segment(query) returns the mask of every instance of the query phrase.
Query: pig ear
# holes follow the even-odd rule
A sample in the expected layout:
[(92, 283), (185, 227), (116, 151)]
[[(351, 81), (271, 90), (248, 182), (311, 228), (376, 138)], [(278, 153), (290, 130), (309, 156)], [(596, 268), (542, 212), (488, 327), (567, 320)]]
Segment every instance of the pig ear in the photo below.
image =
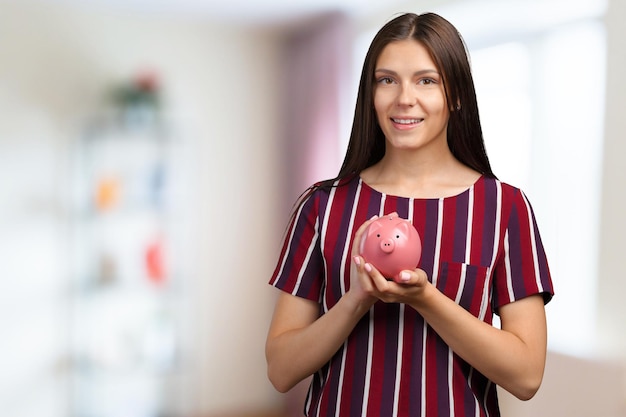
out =
[(404, 222), (399, 223), (397, 227), (397, 230), (401, 232), (405, 237), (409, 236), (410, 231), (409, 227), (411, 227), (407, 221), (402, 221)]
[(382, 227), (382, 223), (378, 221), (371, 223), (368, 228), (368, 235), (370, 235), (375, 232)]

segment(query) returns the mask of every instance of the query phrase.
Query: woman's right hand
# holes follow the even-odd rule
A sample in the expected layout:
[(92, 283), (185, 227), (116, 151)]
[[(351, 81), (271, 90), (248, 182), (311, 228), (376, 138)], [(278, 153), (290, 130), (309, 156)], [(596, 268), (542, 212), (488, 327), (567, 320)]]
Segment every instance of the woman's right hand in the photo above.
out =
[[(322, 367), (340, 348), (353, 330), (355, 325), (377, 300), (373, 280), (364, 268), (365, 262), (359, 254), (359, 242), (366, 228), (377, 217), (373, 217), (358, 228), (354, 238), (350, 271), (350, 287), (346, 294), (327, 312), (320, 316), (318, 302), (281, 292), (277, 302), (266, 342), (266, 353), (269, 379), (279, 391), (286, 392), (296, 384)], [(358, 264), (354, 260), (359, 259)]]
[(360, 255), (360, 243), (367, 228), (370, 224), (378, 219), (378, 216), (373, 216), (358, 228), (353, 241), (351, 255), (352, 259), (350, 271), (350, 287), (345, 296), (353, 298), (356, 303), (368, 309), (378, 300), (376, 287), (370, 275), (365, 268), (366, 260)]

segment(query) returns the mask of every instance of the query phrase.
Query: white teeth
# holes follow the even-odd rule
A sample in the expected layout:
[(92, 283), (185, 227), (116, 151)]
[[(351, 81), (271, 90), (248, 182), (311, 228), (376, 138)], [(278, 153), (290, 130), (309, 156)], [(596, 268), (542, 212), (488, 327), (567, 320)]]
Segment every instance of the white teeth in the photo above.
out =
[(418, 123), (424, 119), (392, 119), (395, 123), (402, 124), (414, 124)]

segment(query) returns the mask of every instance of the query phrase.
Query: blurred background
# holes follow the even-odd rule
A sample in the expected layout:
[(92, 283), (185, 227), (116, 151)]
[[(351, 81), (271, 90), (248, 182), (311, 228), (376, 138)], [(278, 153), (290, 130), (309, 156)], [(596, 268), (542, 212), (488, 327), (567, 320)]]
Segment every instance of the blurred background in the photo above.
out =
[(165, 1), (129, 0), (0, 0), (0, 319), (0, 408), (2, 415), (21, 417), (289, 417), (301, 415), (305, 383), (285, 395), (275, 392), (266, 378), (264, 344), (276, 294), (268, 285), (290, 209), (300, 192), (314, 181), (336, 175), (347, 144), (361, 63), (375, 31), (398, 12), (438, 12), (461, 31), (470, 51), (488, 153), (498, 178), (523, 188), (533, 204), (552, 269), (556, 296), (548, 306), (549, 354), (543, 387), (534, 399), (523, 404), (502, 392), (503, 416), (626, 417), (626, 311), (623, 254), (626, 244), (626, 172), (622, 160), (626, 152), (624, 107), (626, 62), (626, 3), (621, 0), (390, 0), (375, 3), (352, 0)]

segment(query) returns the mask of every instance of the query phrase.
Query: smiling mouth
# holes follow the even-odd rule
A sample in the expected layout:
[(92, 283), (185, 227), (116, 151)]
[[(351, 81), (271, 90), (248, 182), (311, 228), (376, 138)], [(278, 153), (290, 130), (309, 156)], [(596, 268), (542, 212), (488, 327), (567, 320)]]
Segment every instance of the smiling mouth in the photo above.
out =
[(421, 122), (425, 119), (416, 119), (418, 118), (410, 119), (403, 119), (391, 118), (391, 120), (395, 123), (399, 124), (406, 125), (416, 124)]

